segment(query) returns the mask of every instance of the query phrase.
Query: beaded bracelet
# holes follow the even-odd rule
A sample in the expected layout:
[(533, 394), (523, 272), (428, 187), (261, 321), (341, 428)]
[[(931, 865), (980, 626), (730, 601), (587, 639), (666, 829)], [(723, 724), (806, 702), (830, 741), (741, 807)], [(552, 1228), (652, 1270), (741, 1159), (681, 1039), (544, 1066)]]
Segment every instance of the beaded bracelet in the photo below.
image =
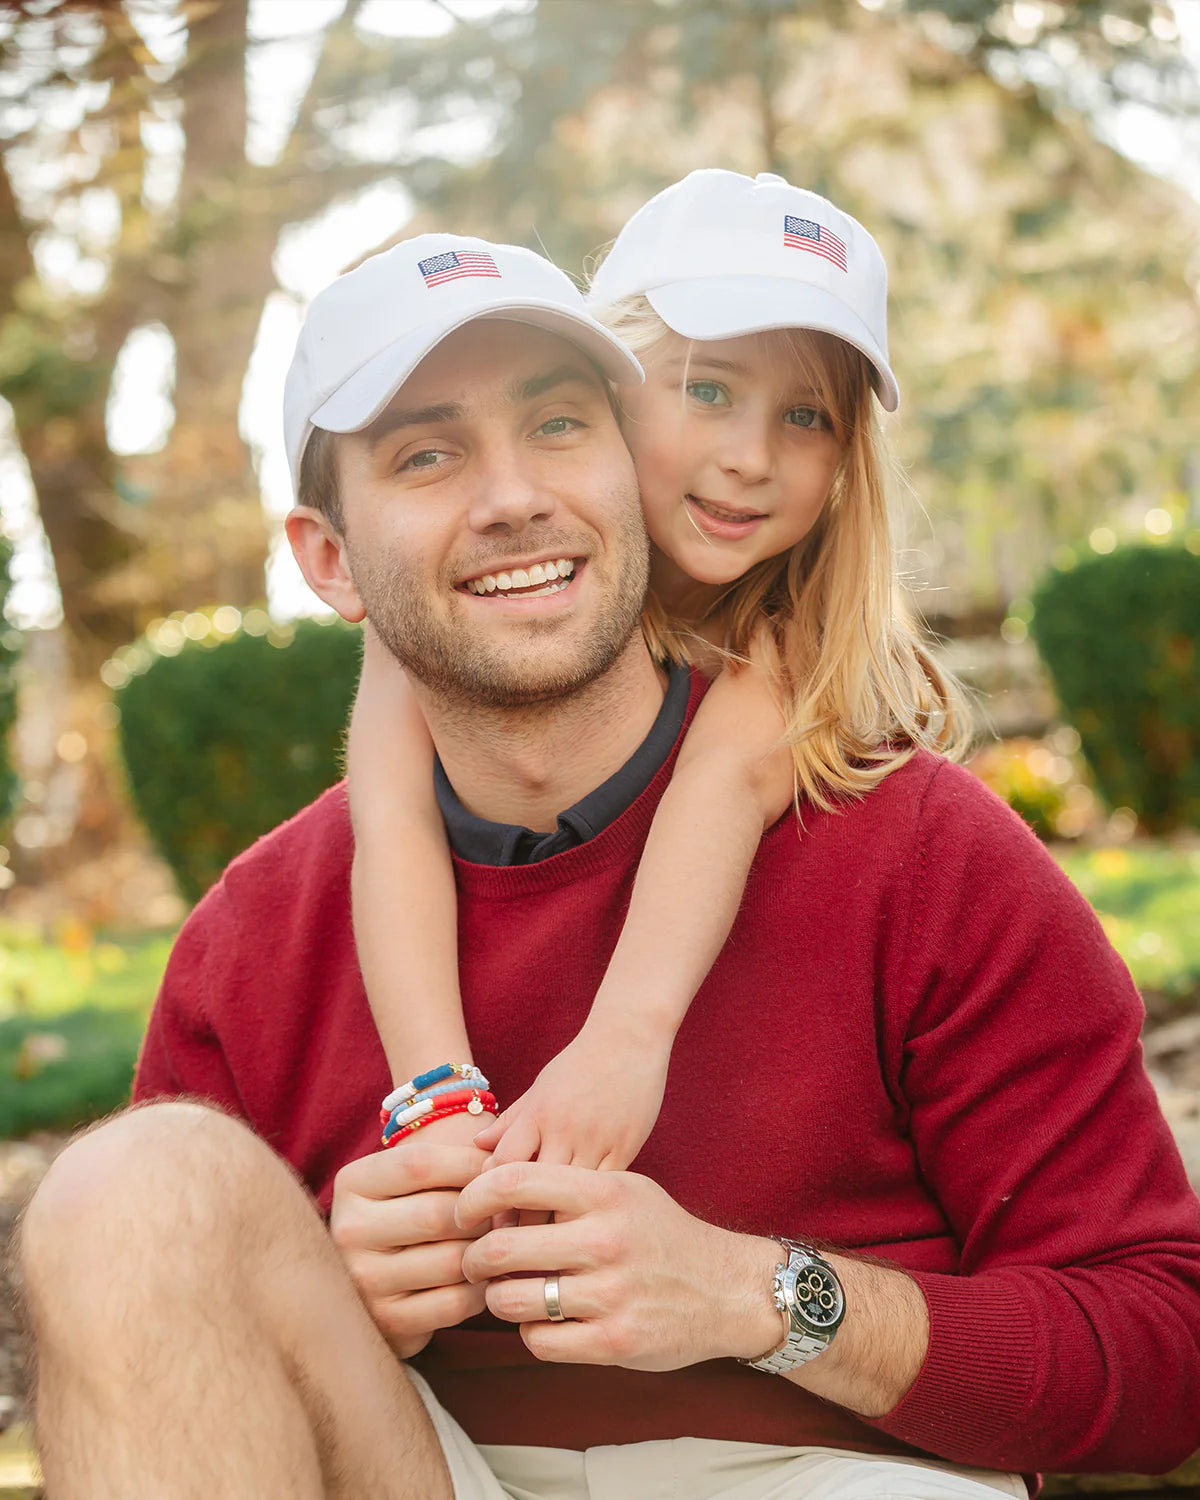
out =
[(440, 1099), (428, 1098), (420, 1099), (406, 1106), (399, 1107), (388, 1119), (385, 1123), (390, 1126), (389, 1134), (395, 1130), (437, 1109), (454, 1104), (470, 1105), (481, 1093), (480, 1089), (459, 1087)]
[(382, 1102), (382, 1108), (390, 1113), (397, 1105), (413, 1098), (430, 1086), (451, 1078), (456, 1075), (465, 1081), (480, 1081), (486, 1083), (478, 1069), (472, 1064), (446, 1063), (417, 1076), (389, 1093)]
[[(384, 1137), (382, 1143), (384, 1147), (391, 1147), (404, 1137), (412, 1134), (433, 1121), (466, 1112), (473, 1114), (488, 1113), (494, 1116), (497, 1108), (494, 1096), (490, 1092), (475, 1095), (469, 1103), (458, 1103), (440, 1108), (424, 1114), (404, 1126), (393, 1134)], [(478, 1104), (478, 1108), (472, 1107)]]
[(423, 1090), (408, 1101), (402, 1101), (391, 1110), (380, 1107), (380, 1123), (386, 1125), (406, 1104), (410, 1106), (440, 1096), (460, 1091), (468, 1087), (484, 1091), (490, 1087), (489, 1082), (478, 1069), (473, 1069), (474, 1076), (466, 1080), (458, 1078)]
[(473, 1113), (481, 1113), (484, 1106), (481, 1101), (487, 1101), (489, 1108), (495, 1104), (495, 1095), (472, 1088), (464, 1089), (440, 1099), (427, 1099), (394, 1112), (387, 1123), (380, 1144), (388, 1145), (398, 1132), (410, 1125), (429, 1117), (436, 1112), (450, 1108), (461, 1108)]

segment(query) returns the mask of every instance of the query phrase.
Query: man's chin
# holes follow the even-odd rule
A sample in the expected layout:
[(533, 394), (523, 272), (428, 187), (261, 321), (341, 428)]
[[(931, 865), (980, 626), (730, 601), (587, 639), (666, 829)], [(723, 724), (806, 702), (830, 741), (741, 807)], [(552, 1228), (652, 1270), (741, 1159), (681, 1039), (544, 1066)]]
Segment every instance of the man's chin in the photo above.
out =
[(626, 649), (639, 624), (636, 617), (629, 628), (618, 631), (610, 620), (608, 629), (561, 626), (553, 630), (504, 630), (499, 636), (466, 631), (441, 639), (438, 650), (418, 654), (411, 651), (411, 639), (403, 643), (402, 664), (432, 692), (448, 701), (457, 700), (479, 710), (523, 710), (576, 697), (605, 674)]
[(521, 665), (510, 660), (500, 663), (475, 662), (473, 670), (456, 674), (452, 682), (443, 681), (441, 687), (469, 700), (477, 707), (488, 709), (517, 710), (568, 699), (582, 692), (606, 672), (612, 663), (611, 659), (602, 662), (574, 656), (558, 661), (537, 660)]

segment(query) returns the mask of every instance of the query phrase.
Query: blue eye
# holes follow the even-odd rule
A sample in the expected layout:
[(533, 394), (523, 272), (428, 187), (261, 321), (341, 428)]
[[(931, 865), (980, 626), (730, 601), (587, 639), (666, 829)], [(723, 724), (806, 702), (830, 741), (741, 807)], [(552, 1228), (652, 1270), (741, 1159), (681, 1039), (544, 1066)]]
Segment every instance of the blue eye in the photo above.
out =
[(785, 421), (793, 425), (806, 429), (829, 428), (829, 421), (824, 413), (815, 408), (807, 406), (801, 406), (790, 409), (785, 415)]
[(409, 456), (401, 465), (401, 469), (423, 469), (435, 467), (439, 459), (443, 456), (440, 450), (422, 450)]
[(587, 425), (575, 417), (548, 417), (537, 430), (537, 438), (563, 438), (572, 432), (578, 432)]
[(688, 394), (702, 404), (710, 406), (725, 405), (729, 404), (727, 391), (720, 383), (706, 380), (688, 381), (686, 388)]

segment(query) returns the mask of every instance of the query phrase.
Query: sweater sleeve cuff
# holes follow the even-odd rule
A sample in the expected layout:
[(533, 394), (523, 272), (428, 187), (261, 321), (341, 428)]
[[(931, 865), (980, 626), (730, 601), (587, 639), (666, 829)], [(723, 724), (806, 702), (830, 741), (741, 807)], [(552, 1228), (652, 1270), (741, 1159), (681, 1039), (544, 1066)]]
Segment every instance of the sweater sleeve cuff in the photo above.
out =
[(910, 1273), (926, 1299), (930, 1322), (929, 1346), (923, 1366), (908, 1393), (892, 1411), (870, 1424), (892, 1436), (956, 1462), (1005, 1469), (1013, 1466), (1008, 1456), (1019, 1437), (1032, 1394), (1038, 1341), (1029, 1303), (1005, 1277), (994, 1275), (965, 1277), (920, 1272)]

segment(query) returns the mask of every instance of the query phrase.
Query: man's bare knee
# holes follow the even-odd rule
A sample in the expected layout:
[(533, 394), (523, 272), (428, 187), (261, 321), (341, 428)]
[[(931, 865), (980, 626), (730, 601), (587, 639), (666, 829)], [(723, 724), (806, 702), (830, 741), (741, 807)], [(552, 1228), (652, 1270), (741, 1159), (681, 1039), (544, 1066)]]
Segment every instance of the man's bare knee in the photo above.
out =
[(248, 1252), (271, 1227), (278, 1233), (280, 1215), (313, 1217), (289, 1168), (240, 1122), (202, 1105), (179, 1101), (146, 1106), (115, 1117), (78, 1136), (52, 1165), (23, 1216), (17, 1261), (31, 1304), (36, 1304), (43, 1284), (62, 1295), (65, 1275), (71, 1282), (87, 1281), (90, 1257), (103, 1261), (104, 1276), (146, 1275), (145, 1259), (137, 1251), (158, 1249), (169, 1255), (177, 1276), (196, 1254), (211, 1259), (236, 1246)]

